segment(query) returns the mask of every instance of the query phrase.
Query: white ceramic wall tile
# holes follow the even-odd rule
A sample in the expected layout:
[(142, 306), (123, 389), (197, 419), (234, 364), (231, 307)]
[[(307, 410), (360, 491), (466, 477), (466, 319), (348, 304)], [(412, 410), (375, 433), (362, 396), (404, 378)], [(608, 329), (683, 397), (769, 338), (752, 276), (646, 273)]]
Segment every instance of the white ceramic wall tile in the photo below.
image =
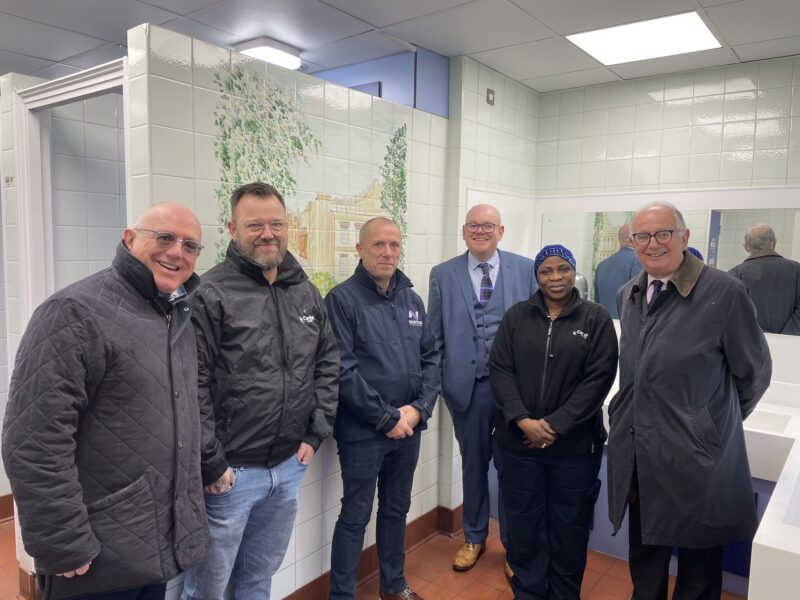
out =
[(610, 92), (609, 103), (610, 107), (628, 106), (636, 103), (637, 91), (637, 85), (635, 81), (628, 81), (624, 82), (614, 83), (609, 85), (609, 94)]
[(323, 81), (306, 75), (300, 74), (297, 81), (297, 93), (298, 107), (304, 114), (322, 117), (325, 111), (325, 103), (324, 98), (325, 90)]
[(632, 178), (632, 160), (608, 160), (606, 163), (606, 170), (605, 187), (630, 186)]
[(654, 131), (639, 131), (634, 134), (633, 157), (638, 158), (657, 156), (662, 152), (661, 147), (662, 131), (656, 130)]
[(129, 89), (127, 110), (129, 117), (129, 126), (133, 127), (147, 124), (149, 112), (148, 81), (148, 77), (143, 76), (135, 78), (130, 78), (128, 88)]
[(695, 97), (722, 94), (725, 92), (725, 72), (724, 68), (716, 68), (698, 71), (695, 73), (693, 94)]
[(665, 101), (692, 97), (694, 88), (694, 72), (688, 73), (679, 73), (666, 76), (664, 80), (664, 97)]
[(215, 75), (223, 73), (225, 69), (230, 68), (230, 51), (197, 39), (192, 39), (192, 77), (191, 81), (193, 85), (209, 89), (214, 91), (218, 90), (218, 84), (215, 79)]
[(192, 132), (152, 125), (150, 131), (150, 141), (152, 157), (151, 162), (153, 173), (183, 177), (194, 177), (193, 136)]
[(86, 191), (91, 192), (109, 194), (119, 194), (120, 189), (119, 185), (118, 168), (116, 161), (87, 158), (85, 161), (86, 175)]
[[(152, 203), (159, 202), (176, 202), (187, 206), (190, 210), (195, 211), (195, 200), (194, 196), (195, 190), (193, 179), (154, 174), (152, 177)], [(204, 244), (208, 245), (208, 234), (206, 229), (204, 229)], [(210, 229), (215, 232), (215, 227)], [(211, 252), (207, 253), (202, 253), (211, 255)]]
[(706, 125), (691, 127), (691, 147), (690, 152), (693, 154), (703, 154), (717, 152), (721, 152), (722, 140), (722, 124)]
[(726, 122), (731, 121), (738, 121), (755, 119), (756, 113), (756, 91), (742, 91), (744, 92), (730, 93), (726, 94), (724, 100), (724, 119)]
[(611, 134), (624, 133), (634, 131), (635, 113), (635, 106), (625, 106), (613, 107), (609, 109), (607, 133)]
[(771, 149), (769, 150), (755, 150), (753, 158), (753, 180), (778, 179), (785, 182), (787, 176), (788, 162), (788, 149)]
[(149, 67), (151, 74), (157, 75), (190, 84), (192, 83), (192, 39), (188, 37), (159, 27), (151, 26), (149, 39), (150, 59)]
[(752, 179), (753, 151), (738, 151), (736, 152), (723, 152), (721, 157), (720, 176), (720, 181), (746, 181)]
[(109, 93), (84, 100), (84, 118), (86, 123), (91, 123), (113, 127), (117, 127), (117, 94)]
[[(87, 201), (85, 192), (81, 191), (67, 191), (55, 189), (52, 193), (52, 209), (53, 225), (58, 226), (70, 225), (73, 226), (84, 226), (87, 222)], [(3, 201), (7, 201), (7, 196)]]
[(118, 155), (118, 136), (119, 130), (117, 126), (109, 126), (87, 123), (84, 128), (85, 142), (85, 155), (89, 158), (97, 158), (118, 161), (125, 158)]
[(215, 137), (196, 133), (194, 136), (194, 172), (198, 179), (206, 179), (216, 181), (220, 179), (219, 167), (219, 163), (215, 155)]
[[(52, 118), (50, 123), (51, 139), (51, 148), (53, 153), (77, 156), (84, 156), (85, 150), (85, 146), (84, 123), (79, 121), (56, 118)], [(9, 130), (11, 125), (11, 120), (9, 117)], [(11, 145), (7, 146), (10, 150)]]
[(727, 152), (741, 150), (750, 150), (754, 148), (755, 142), (755, 133), (756, 121), (742, 121), (738, 122), (726, 123), (723, 128), (723, 138), (722, 149)]
[(581, 139), (569, 139), (559, 141), (558, 146), (558, 151), (557, 155), (558, 159), (558, 163), (569, 163), (580, 162), (581, 158)]
[(634, 135), (631, 133), (619, 133), (621, 134), (608, 135), (606, 139), (606, 156), (608, 160), (613, 160), (631, 158), (633, 151), (633, 143)]
[(763, 119), (790, 117), (791, 113), (791, 98), (792, 88), (788, 87), (762, 90), (759, 90), (757, 94), (757, 105), (756, 118)]
[(608, 126), (609, 113), (608, 109), (601, 109), (599, 110), (594, 110), (584, 113), (583, 126), (582, 134), (587, 137), (607, 134)]
[(192, 131), (194, 122), (193, 115), (193, 107), (192, 86), (161, 77), (151, 76), (149, 79), (150, 119), (151, 124)]
[(121, 228), (99, 227), (90, 227), (86, 230), (88, 243), (88, 259), (91, 261), (110, 261), (113, 257), (117, 246), (121, 238), (122, 232)]
[(83, 102), (78, 101), (76, 102), (71, 102), (67, 104), (50, 109), (52, 119), (68, 119), (83, 122), (84, 120), (84, 109)]
[(792, 86), (793, 68), (793, 61), (790, 57), (785, 59), (771, 60), (758, 63), (758, 88), (762, 89)]
[(725, 89), (726, 93), (753, 90), (757, 88), (758, 74), (758, 63), (744, 63), (744, 64), (729, 66), (725, 68), (726, 78), (726, 84)]
[[(85, 199), (85, 209), (86, 217), (82, 223), (91, 227), (108, 227), (118, 229), (125, 226), (125, 219), (124, 210), (121, 210), (119, 196), (112, 194), (105, 194), (87, 193)], [(90, 253), (90, 259), (93, 259), (91, 252)]]
[(710, 182), (719, 180), (720, 172), (720, 153), (714, 153), (712, 154), (701, 154), (690, 156), (689, 173), (689, 181), (694, 183), (699, 182)]
[(724, 95), (711, 95), (713, 96), (695, 97), (692, 106), (692, 125), (704, 125), (722, 122), (724, 110)]
[(755, 149), (781, 148), (788, 148), (790, 128), (790, 119), (786, 118), (784, 119), (767, 119), (757, 121), (755, 132)]
[(662, 128), (662, 118), (663, 108), (662, 103), (638, 104), (635, 109), (635, 131), (648, 131)]
[[(51, 156), (52, 178), (52, 184), (55, 189), (73, 191), (86, 191), (86, 161), (83, 157), (55, 154)], [(3, 168), (6, 174), (10, 172), (7, 168)], [(7, 157), (4, 151), (4, 159)]]
[(560, 140), (580, 137), (582, 134), (582, 114), (580, 113), (562, 115), (558, 119), (558, 136)]

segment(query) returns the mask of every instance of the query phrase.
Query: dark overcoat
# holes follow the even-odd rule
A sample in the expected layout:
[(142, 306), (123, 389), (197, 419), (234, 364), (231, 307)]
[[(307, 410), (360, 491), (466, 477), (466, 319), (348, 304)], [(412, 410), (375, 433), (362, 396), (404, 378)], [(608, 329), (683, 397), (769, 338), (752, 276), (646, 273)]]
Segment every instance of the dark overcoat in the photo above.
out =
[(621, 325), (619, 390), (609, 406), (608, 481), (609, 515), (616, 532), (625, 514), (635, 462), (638, 481), (643, 543), (701, 549), (751, 537), (758, 526), (742, 421), (749, 415), (770, 383), (771, 360), (766, 340), (756, 321), (755, 309), (744, 285), (726, 273), (707, 267), (687, 252), (684, 259), (648, 315), (646, 307), (647, 273), (643, 274), (620, 290), (618, 298)]

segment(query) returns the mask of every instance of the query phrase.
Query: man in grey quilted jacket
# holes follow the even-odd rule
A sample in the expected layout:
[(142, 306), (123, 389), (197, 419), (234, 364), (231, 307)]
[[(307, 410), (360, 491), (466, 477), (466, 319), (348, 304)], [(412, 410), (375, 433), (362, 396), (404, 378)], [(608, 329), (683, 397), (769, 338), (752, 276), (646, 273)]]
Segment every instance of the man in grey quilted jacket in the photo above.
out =
[(201, 227), (196, 217), (182, 205), (164, 203), (147, 208), (133, 227), (125, 229), (111, 266), (53, 294), (33, 313), (17, 353), (3, 429), (2, 456), (16, 502), (25, 550), (34, 558), (37, 578), (45, 600), (91, 596), (92, 600), (156, 600), (164, 598), (167, 581), (202, 559), (208, 539), (200, 467), (200, 426), (197, 402), (197, 364), (196, 341), (186, 297), (198, 278), (192, 273), (200, 250)]

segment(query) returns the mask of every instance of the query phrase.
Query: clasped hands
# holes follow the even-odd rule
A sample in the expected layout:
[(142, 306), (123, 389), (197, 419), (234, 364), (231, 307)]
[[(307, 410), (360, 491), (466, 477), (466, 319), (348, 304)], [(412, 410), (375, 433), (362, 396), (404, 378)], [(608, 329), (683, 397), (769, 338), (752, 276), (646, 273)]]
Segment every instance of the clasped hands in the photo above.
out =
[(405, 405), (399, 408), (400, 414), (400, 418), (394, 427), (384, 435), (392, 439), (398, 439), (413, 436), (414, 432), (413, 430), (420, 421), (420, 413), (418, 409), (410, 405)]
[(544, 449), (554, 444), (556, 441), (558, 434), (544, 419), (533, 419), (529, 417), (525, 417), (517, 421), (517, 426), (523, 431), (523, 444), (530, 449)]

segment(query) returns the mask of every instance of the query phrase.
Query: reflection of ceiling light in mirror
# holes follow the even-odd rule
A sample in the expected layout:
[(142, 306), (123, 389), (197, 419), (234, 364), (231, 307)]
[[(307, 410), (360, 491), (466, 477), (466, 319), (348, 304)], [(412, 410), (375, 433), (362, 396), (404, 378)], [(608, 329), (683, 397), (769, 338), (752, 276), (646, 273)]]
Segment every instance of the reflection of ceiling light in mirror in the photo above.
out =
[(301, 65), (301, 60), (299, 56), (299, 50), (291, 46), (266, 37), (261, 37), (256, 39), (240, 43), (233, 47), (235, 51), (248, 55), (263, 61), (293, 70), (299, 69)]
[(567, 39), (605, 65), (612, 65), (711, 49), (722, 47), (696, 11), (682, 14), (665, 17), (571, 35), (566, 35)]

